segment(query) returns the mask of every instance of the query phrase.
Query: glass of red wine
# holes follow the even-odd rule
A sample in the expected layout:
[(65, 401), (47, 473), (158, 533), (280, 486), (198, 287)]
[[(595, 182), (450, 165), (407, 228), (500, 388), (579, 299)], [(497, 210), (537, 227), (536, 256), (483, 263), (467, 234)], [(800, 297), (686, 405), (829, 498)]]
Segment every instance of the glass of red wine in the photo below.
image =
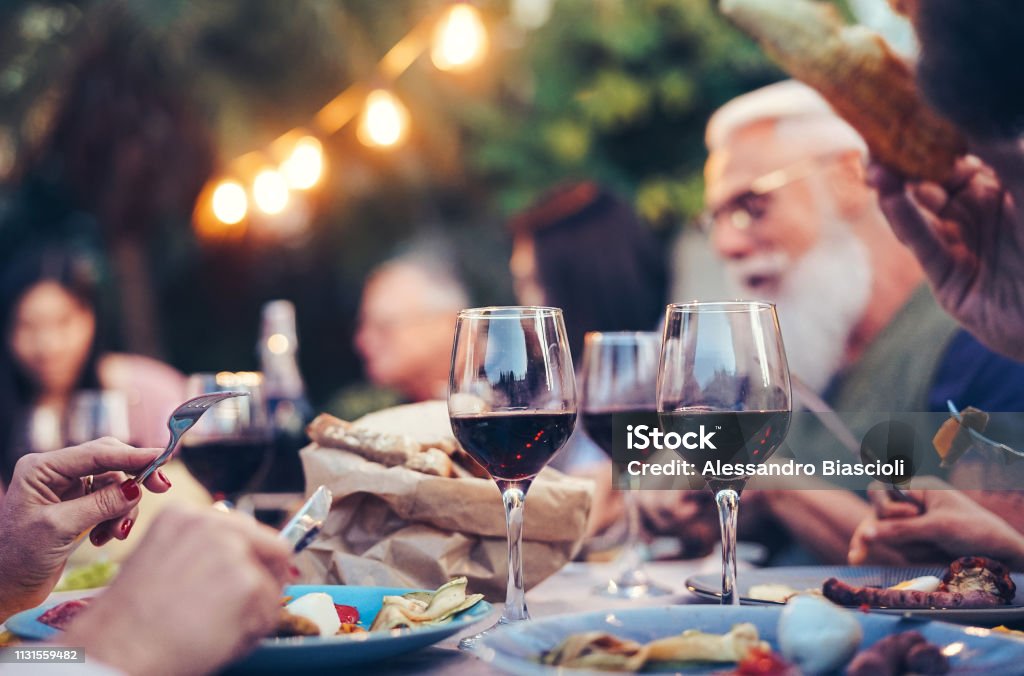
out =
[(789, 428), (792, 407), (789, 371), (775, 307), (771, 303), (737, 301), (733, 302), (698, 302), (668, 305), (662, 350), (657, 404), (662, 432), (679, 434), (677, 453), (700, 473), (715, 496), (720, 518), (723, 562), (722, 604), (739, 605), (736, 583), (736, 529), (739, 499), (751, 470), (768, 459), (781, 444)]
[[(609, 457), (613, 456), (613, 415), (656, 414), (656, 393), (662, 335), (652, 332), (591, 332), (586, 334), (584, 344), (581, 391), (582, 421), (587, 434)], [(640, 545), (640, 517), (635, 492), (626, 489), (623, 494), (626, 523), (626, 536), (620, 559), (621, 571), (618, 576), (595, 590), (599, 595), (635, 599), (670, 594), (669, 590), (653, 583), (644, 569)]]
[[(469, 309), (459, 312), (452, 356), (448, 404), (452, 430), (464, 449), (489, 472), (500, 490), (505, 508), (508, 537), (508, 580), (506, 604), (497, 626), (529, 619), (523, 581), (522, 540), (524, 500), (533, 479), (567, 441), (574, 428), (577, 411), (574, 373), (561, 309), (513, 306)], [(487, 630), (460, 642), (460, 649), (472, 650)]]
[(262, 374), (255, 372), (221, 372), (193, 374), (187, 379), (186, 394), (189, 399), (204, 394), (226, 391), (245, 391), (249, 396), (231, 398), (215, 404), (183, 437), (177, 454), (190, 472), (211, 494), (215, 500), (226, 500), (236, 503), (241, 495), (256, 488), (262, 479), (270, 461), (273, 432), (269, 422), (262, 387)]

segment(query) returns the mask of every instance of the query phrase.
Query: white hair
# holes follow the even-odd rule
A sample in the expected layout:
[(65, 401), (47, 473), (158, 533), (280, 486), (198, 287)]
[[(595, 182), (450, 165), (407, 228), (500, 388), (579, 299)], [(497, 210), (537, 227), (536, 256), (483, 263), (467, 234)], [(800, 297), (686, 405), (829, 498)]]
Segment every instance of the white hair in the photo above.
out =
[(452, 269), (450, 262), (429, 256), (412, 253), (388, 260), (374, 268), (368, 277), (370, 281), (389, 274), (404, 271), (411, 271), (419, 276), (424, 283), (419, 287), (424, 293), (424, 310), (440, 312), (457, 311), (468, 307), (470, 303), (469, 295), (465, 285)]
[(795, 80), (788, 80), (766, 86), (732, 99), (713, 114), (707, 125), (705, 140), (709, 151), (713, 152), (725, 145), (741, 130), (761, 122), (774, 122), (774, 132), (778, 140), (785, 143), (798, 142), (813, 150), (814, 156), (854, 150), (866, 159), (868, 151), (863, 140), (853, 128), (837, 115), (828, 103), (814, 89)]

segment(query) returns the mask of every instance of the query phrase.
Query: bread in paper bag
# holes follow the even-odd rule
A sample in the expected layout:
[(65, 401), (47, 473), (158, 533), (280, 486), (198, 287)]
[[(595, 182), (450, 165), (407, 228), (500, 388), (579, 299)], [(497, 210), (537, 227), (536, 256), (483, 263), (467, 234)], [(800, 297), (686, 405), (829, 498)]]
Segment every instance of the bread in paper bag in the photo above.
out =
[[(304, 554), (303, 569), (309, 574), (328, 583), (434, 588), (454, 577), (467, 576), (470, 589), (492, 600), (504, 599), (507, 578), (507, 546), (504, 512), (498, 489), (492, 480), (474, 477), (463, 471), (459, 477), (429, 475), (410, 467), (415, 465), (415, 453), (402, 463), (389, 466), (367, 458), (374, 455), (311, 431), (314, 443), (301, 451), (308, 487), (328, 486), (335, 500), (321, 537)], [(542, 472), (529, 491), (525, 516), (523, 552), (526, 588), (536, 585), (572, 559), (583, 541), (592, 498), (593, 482), (568, 477), (550, 468)], [(459, 453), (451, 433), (444, 401), (388, 408), (351, 424), (350, 430), (367, 430), (379, 434), (400, 436), (423, 452)], [(343, 447), (332, 448), (317, 444), (317, 440)], [(329, 424), (322, 421), (320, 432)], [(382, 443), (398, 443), (392, 438)]]

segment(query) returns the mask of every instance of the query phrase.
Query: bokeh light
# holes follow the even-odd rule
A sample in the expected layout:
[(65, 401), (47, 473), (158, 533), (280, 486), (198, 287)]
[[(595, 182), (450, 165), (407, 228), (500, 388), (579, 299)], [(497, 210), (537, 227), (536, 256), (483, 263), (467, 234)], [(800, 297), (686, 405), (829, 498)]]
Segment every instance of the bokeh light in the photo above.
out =
[(386, 147), (396, 146), (404, 140), (408, 129), (409, 114), (404, 105), (387, 89), (375, 89), (367, 95), (365, 106), (356, 132), (360, 141), (367, 146)]
[(486, 55), (488, 44), (487, 33), (479, 12), (474, 6), (464, 3), (457, 3), (451, 7), (444, 17), (437, 24), (434, 35), (431, 57), (434, 64), (439, 70), (454, 71), (469, 69), (479, 64)]
[(255, 178), (253, 182), (253, 196), (257, 207), (263, 212), (269, 215), (277, 214), (283, 211), (289, 203), (289, 191), (287, 183), (281, 173), (274, 169), (263, 169)]
[(293, 150), (280, 166), (280, 171), (290, 188), (298, 190), (306, 190), (315, 186), (322, 177), (324, 168), (324, 158), (322, 146), (319, 140), (312, 136), (305, 136), (297, 141)]
[(241, 184), (232, 180), (223, 180), (215, 188), (212, 195), (211, 204), (214, 215), (221, 223), (232, 225), (241, 222), (246, 216), (248, 209), (248, 201), (245, 190)]

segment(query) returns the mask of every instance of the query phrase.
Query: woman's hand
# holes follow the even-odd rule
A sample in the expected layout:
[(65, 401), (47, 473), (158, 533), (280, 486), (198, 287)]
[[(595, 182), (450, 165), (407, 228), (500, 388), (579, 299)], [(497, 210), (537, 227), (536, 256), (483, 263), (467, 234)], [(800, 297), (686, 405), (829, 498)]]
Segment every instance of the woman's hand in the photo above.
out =
[(89, 608), (73, 621), (62, 640), (66, 645), (83, 646), (89, 657), (130, 674), (205, 674), (244, 654), (261, 637), (268, 635), (275, 627), (280, 610), (281, 586), (291, 578), (291, 550), (276, 532), (243, 516), (193, 508), (170, 507), (161, 512), (108, 590), (93, 600)]
[(925, 506), (921, 514), (913, 504), (893, 500), (884, 490), (869, 490), (875, 513), (863, 520), (851, 538), (849, 562), (855, 565), (870, 563), (893, 565), (913, 563), (945, 563), (963, 556), (990, 556), (1018, 570), (1024, 563), (1024, 536), (998, 516), (982, 507), (965, 494), (939, 479), (927, 477), (913, 482), (920, 487), (906, 492)]
[[(0, 620), (18, 611), (36, 606), (52, 591), (81, 535), (91, 530), (90, 538), (98, 547), (112, 538), (126, 539), (137, 516), (142, 490), (122, 472), (137, 472), (143, 469), (160, 453), (160, 449), (136, 449), (109, 437), (78, 446), (50, 452), (28, 454), (19, 460), (0, 510)], [(165, 492), (171, 485), (160, 473), (155, 473), (144, 484), (152, 492)], [(90, 475), (93, 491), (87, 493)]]

